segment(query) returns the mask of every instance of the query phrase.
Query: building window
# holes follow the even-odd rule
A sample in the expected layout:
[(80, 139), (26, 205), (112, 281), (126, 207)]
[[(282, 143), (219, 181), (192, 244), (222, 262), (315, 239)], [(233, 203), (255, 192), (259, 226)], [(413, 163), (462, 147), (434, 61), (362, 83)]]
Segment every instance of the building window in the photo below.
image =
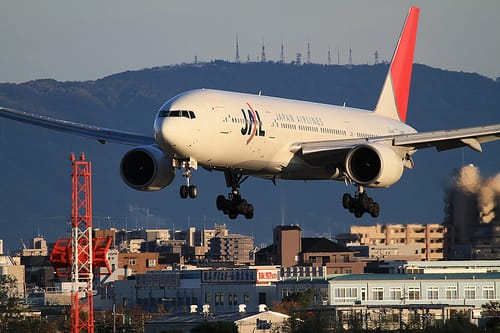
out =
[(136, 260), (134, 259), (129, 259), (128, 262), (129, 265), (136, 265)]
[(364, 301), (366, 300), (366, 293), (367, 295), (366, 289), (367, 288), (363, 287), (359, 290), (361, 290), (361, 300)]
[(230, 291), (228, 294), (228, 305), (233, 305), (233, 295)]
[(419, 300), (420, 298), (420, 288), (418, 287), (409, 287), (408, 290), (408, 299), (411, 300)]
[(250, 300), (249, 295), (249, 293), (248, 292), (244, 292), (243, 301), (245, 304), (248, 304)]
[(341, 287), (343, 288), (335, 288), (335, 302), (343, 303), (350, 302), (354, 302), (359, 299), (358, 298), (357, 288), (351, 287), (346, 287), (348, 288)]
[(438, 287), (428, 287), (427, 290), (427, 298), (430, 300), (435, 300), (439, 298), (439, 291)]
[(212, 302), (211, 297), (211, 293), (207, 292), (205, 294), (205, 303), (209, 303), (208, 304)]
[(215, 295), (215, 305), (219, 305), (220, 303), (220, 293), (216, 292)]
[(236, 291), (233, 295), (233, 303), (234, 305), (238, 305), (238, 295)]
[(467, 299), (475, 299), (476, 297), (476, 287), (474, 286), (465, 286), (464, 289), (464, 298)]
[(457, 299), (457, 287), (455, 286), (447, 286), (445, 289), (446, 299)]
[(383, 300), (384, 298), (384, 289), (381, 287), (373, 287), (372, 290), (373, 300)]
[(483, 299), (495, 299), (495, 294), (494, 287), (492, 286), (486, 286), (482, 288), (483, 292)]
[(393, 300), (401, 300), (402, 298), (402, 289), (400, 287), (396, 287), (394, 288), (390, 288), (390, 299)]
[(156, 259), (147, 259), (147, 267), (156, 267)]

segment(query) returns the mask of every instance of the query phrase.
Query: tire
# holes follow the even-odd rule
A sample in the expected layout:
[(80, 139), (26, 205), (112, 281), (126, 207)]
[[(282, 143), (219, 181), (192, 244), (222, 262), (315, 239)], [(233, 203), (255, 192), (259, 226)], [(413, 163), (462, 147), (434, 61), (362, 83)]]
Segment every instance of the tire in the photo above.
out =
[(218, 210), (222, 211), (224, 207), (226, 200), (226, 198), (222, 195), (218, 195), (216, 201), (216, 206)]
[(191, 185), (188, 187), (188, 191), (189, 197), (193, 199), (197, 197), (198, 193), (198, 190), (196, 186), (195, 185)]
[(379, 216), (380, 212), (380, 208), (378, 203), (374, 202), (372, 205), (371, 209), (370, 214), (372, 218), (377, 218)]
[(354, 214), (356, 218), (361, 218), (363, 216), (364, 212), (365, 211), (359, 210), (355, 210)]
[(235, 219), (237, 218), (238, 214), (239, 213), (232, 213), (232, 212), (228, 214), (230, 219), (234, 220)]
[(360, 195), (358, 200), (359, 200), (361, 206), (364, 210), (368, 210), (370, 203), (370, 198), (364, 193)]
[(249, 204), (247, 206), (247, 212), (244, 214), (246, 219), (252, 219), (254, 215), (254, 209), (253, 205)]
[(188, 193), (189, 191), (187, 186), (186, 185), (182, 185), (180, 188), (180, 194), (181, 198), (186, 199), (188, 197)]
[(351, 205), (352, 196), (350, 194), (346, 193), (345, 193), (342, 198), (342, 204), (344, 209), (349, 209)]

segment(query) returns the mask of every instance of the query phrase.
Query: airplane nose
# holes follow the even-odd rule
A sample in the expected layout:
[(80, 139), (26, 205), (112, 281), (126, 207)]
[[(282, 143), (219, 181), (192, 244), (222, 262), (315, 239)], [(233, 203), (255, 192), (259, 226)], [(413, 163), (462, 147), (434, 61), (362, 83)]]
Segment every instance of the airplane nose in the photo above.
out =
[(158, 144), (164, 147), (168, 147), (175, 148), (179, 143), (179, 137), (181, 134), (179, 124), (173, 124), (176, 122), (168, 118), (160, 118), (155, 121), (154, 132), (155, 130), (155, 139)]

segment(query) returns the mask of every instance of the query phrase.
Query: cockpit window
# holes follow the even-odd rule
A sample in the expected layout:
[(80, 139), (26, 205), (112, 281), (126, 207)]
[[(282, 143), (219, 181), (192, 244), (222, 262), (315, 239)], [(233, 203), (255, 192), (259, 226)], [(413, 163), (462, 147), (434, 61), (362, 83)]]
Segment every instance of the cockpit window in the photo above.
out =
[(158, 117), (162, 118), (163, 117), (182, 117), (190, 119), (192, 119), (196, 118), (195, 114), (193, 111), (187, 110), (160, 110), (158, 114)]

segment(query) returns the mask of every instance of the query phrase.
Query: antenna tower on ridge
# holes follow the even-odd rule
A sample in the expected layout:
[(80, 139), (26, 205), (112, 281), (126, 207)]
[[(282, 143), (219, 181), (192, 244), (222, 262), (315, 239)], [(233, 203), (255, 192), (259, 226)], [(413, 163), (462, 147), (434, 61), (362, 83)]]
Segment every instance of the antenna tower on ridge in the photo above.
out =
[(261, 58), (261, 62), (266, 62), (265, 48), (264, 41), (263, 42), (262, 47)]
[(284, 53), (284, 45), (282, 40), (281, 46), (280, 61), (280, 63), (284, 63), (285, 62)]
[(352, 65), (352, 53), (351, 44), (351, 40), (349, 43), (349, 65)]
[(235, 61), (236, 63), (240, 63), (239, 48), (238, 34), (236, 34), (236, 50)]
[(311, 62), (311, 55), (310, 46), (310, 42), (308, 42), (307, 47), (307, 64), (310, 64)]

